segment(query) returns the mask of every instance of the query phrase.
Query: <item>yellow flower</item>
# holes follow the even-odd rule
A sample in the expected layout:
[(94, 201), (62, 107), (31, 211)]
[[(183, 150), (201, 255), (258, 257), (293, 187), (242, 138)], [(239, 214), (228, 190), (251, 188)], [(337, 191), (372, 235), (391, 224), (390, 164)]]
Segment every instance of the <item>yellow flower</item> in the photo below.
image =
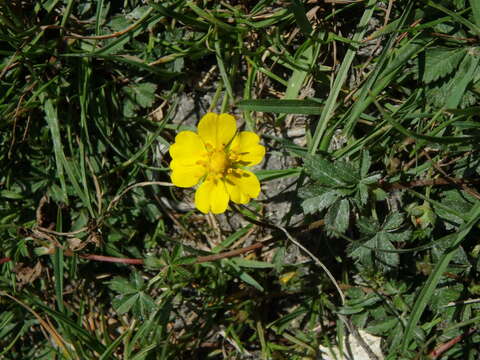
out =
[(198, 125), (198, 134), (191, 131), (183, 131), (177, 134), (174, 144), (170, 147), (169, 152), (172, 158), (170, 165), (172, 183), (179, 187), (192, 187), (201, 182), (195, 193), (195, 205), (203, 213), (211, 212), (216, 214), (225, 212), (230, 200), (239, 204), (245, 204), (260, 194), (260, 184), (258, 178), (244, 167), (256, 165), (261, 162), (265, 154), (265, 148), (259, 144), (259, 137), (255, 133), (247, 131), (237, 132), (236, 121), (232, 115), (224, 114), (207, 113), (200, 121)]

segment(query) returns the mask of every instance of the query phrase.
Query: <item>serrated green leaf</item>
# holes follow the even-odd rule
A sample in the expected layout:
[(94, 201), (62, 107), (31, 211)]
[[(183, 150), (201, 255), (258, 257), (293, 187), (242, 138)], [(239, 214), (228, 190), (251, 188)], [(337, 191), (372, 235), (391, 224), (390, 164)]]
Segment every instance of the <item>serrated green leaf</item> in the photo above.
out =
[(325, 223), (328, 228), (335, 232), (344, 233), (347, 229), (349, 224), (350, 218), (350, 204), (348, 199), (340, 199), (335, 202), (329, 209), (325, 217)]
[(365, 184), (361, 183), (358, 186), (358, 200), (361, 206), (366, 205), (367, 201), (368, 203), (369, 193), (369, 189)]
[[(391, 268), (397, 267), (399, 263), (399, 255), (394, 252), (389, 252), (395, 250), (395, 248), (390, 240), (389, 234), (384, 232), (379, 232), (375, 238), (375, 244), (374, 248), (380, 251), (375, 251), (374, 256), (374, 261), (376, 266), (381, 269), (385, 271), (393, 270)], [(388, 251), (381, 251), (386, 250)]]
[(136, 289), (138, 290), (142, 290), (144, 284), (144, 280), (142, 277), (140, 272), (136, 271), (135, 271), (131, 274), (130, 278), (131, 282)]
[(463, 284), (455, 284), (436, 288), (433, 294), (430, 302), (428, 305), (431, 310), (435, 311), (440, 312), (444, 311), (444, 305), (458, 300), (462, 297), (462, 293), (465, 291)]
[(345, 161), (341, 160), (334, 160), (333, 164), (337, 172), (338, 176), (346, 182), (350, 184), (357, 184), (360, 180), (359, 171), (356, 167), (349, 163)]
[(333, 204), (337, 200), (339, 196), (338, 192), (334, 190), (330, 190), (332, 191), (327, 191), (322, 194), (318, 196), (310, 197), (303, 201), (301, 205), (305, 214), (312, 214), (316, 212), (319, 212), (327, 208)]
[(363, 290), (362, 292), (362, 296), (359, 297), (354, 300), (350, 300), (348, 301), (348, 305), (352, 307), (367, 307), (382, 301), (381, 297), (379, 295), (372, 293), (374, 294), (369, 294), (367, 295), (363, 294)]
[(370, 169), (371, 163), (371, 157), (368, 151), (363, 151), (360, 165), (360, 175), (362, 179), (366, 178), (368, 174), (368, 170)]
[(362, 234), (364, 234), (368, 235), (377, 233), (380, 229), (380, 227), (378, 223), (372, 219), (364, 217), (362, 217), (357, 220), (356, 224), (359, 230)]
[(404, 242), (409, 241), (412, 237), (412, 231), (410, 230), (406, 230), (401, 232), (385, 233), (385, 236), (392, 242)]
[(123, 110), (124, 114), (128, 117), (133, 116), (136, 109), (140, 107), (141, 108), (146, 108), (152, 106), (155, 100), (155, 93), (157, 86), (151, 83), (142, 83), (138, 84), (132, 84), (127, 86), (122, 89), (126, 96), (126, 97), (123, 103)]
[(480, 2), (479, 2), (476, 0), (470, 0), (470, 5), (472, 9), (472, 13), (475, 24), (480, 28)]
[(346, 306), (344, 307), (343, 307), (338, 310), (338, 314), (345, 315), (350, 315), (360, 313), (364, 311), (364, 308), (362, 307), (352, 307)]
[(133, 315), (138, 318), (142, 319), (146, 319), (151, 312), (156, 308), (156, 305), (153, 299), (147, 294), (143, 292), (140, 292), (137, 298), (133, 308)]
[(120, 277), (116, 277), (110, 281), (109, 286), (111, 289), (121, 294), (133, 294), (138, 292), (138, 289), (130, 283), (127, 279)]
[(393, 231), (397, 229), (401, 226), (404, 221), (404, 216), (402, 213), (398, 212), (394, 212), (387, 215), (387, 216), (382, 227), (385, 231)]
[(460, 64), (458, 71), (455, 77), (455, 82), (452, 83), (451, 92), (447, 98), (445, 103), (445, 107), (453, 109), (458, 107), (461, 102), (466, 90), (468, 85), (472, 82), (474, 75), (478, 67), (480, 61), (480, 57), (476, 51), (472, 50), (473, 54), (466, 55)]
[[(453, 210), (459, 214), (465, 214), (469, 212), (473, 206), (473, 202), (468, 199), (468, 196), (461, 191), (457, 190), (450, 190), (443, 193), (444, 196), (440, 203), (447, 208)], [(464, 222), (463, 219), (455, 215), (451, 212), (447, 211), (442, 207), (433, 204), (433, 208), (436, 215), (437, 215), (444, 220), (444, 224), (447, 230), (455, 228), (459, 226)]]
[(312, 179), (328, 187), (344, 187), (349, 186), (358, 182), (358, 179), (355, 175), (351, 165), (339, 160), (334, 163), (319, 155), (310, 155), (305, 158), (304, 163), (305, 169)]
[(136, 93), (136, 98), (139, 105), (144, 108), (152, 106), (155, 100), (155, 92), (157, 88), (158, 87), (154, 84), (150, 83), (142, 83), (133, 89)]
[(117, 297), (113, 299), (112, 304), (115, 309), (120, 315), (126, 313), (131, 310), (137, 300), (139, 296), (138, 294), (133, 294), (131, 295), (121, 296), (117, 296)]
[(360, 245), (359, 243), (352, 245), (354, 246), (349, 255), (351, 257), (364, 266), (371, 267), (373, 266), (372, 255), (371, 257), (372, 252), (371, 248), (373, 248), (375, 244), (375, 239), (371, 239)]
[(374, 335), (383, 335), (387, 333), (391, 329), (397, 325), (400, 321), (398, 318), (394, 317), (388, 317), (388, 318), (373, 322), (366, 328), (365, 327), (365, 331)]
[(457, 69), (460, 62), (466, 54), (466, 49), (463, 47), (451, 49), (449, 48), (434, 48), (428, 49), (425, 53), (425, 66), (422, 79), (427, 84), (450, 75), (453, 71)]
[(382, 177), (382, 175), (380, 174), (375, 174), (362, 178), (361, 183), (367, 185), (373, 184), (378, 182)]

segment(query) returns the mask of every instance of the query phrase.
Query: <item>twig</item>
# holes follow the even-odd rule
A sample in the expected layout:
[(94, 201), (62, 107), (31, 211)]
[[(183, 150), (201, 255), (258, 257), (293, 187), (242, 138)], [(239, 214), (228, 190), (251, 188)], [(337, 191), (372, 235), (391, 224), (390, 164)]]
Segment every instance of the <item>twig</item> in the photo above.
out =
[(358, 330), (354, 324), (352, 322), (350, 318), (346, 318), (346, 317), (340, 314), (338, 314), (339, 318), (344, 322), (347, 327), (348, 330), (353, 336), (357, 341), (358, 343), (363, 349), (367, 354), (370, 360), (379, 360), (378, 356), (376, 355), (370, 347), (365, 341), (360, 334)]
[(0, 258), (0, 265), (7, 262), (11, 261), (11, 258), (9, 257), (3, 257), (5, 258)]
[(442, 306), (442, 308), (450, 307), (460, 305), (465, 305), (469, 304), (480, 303), (480, 299), (468, 299), (466, 300), (451, 302), (447, 304)]
[(438, 346), (431, 352), (429, 353), (428, 357), (431, 359), (436, 359), (442, 355), (445, 352), (451, 348), (456, 344), (466, 337), (471, 335), (472, 334), (478, 330), (474, 328), (469, 330), (469, 331), (454, 338), (449, 341)]
[[(89, 260), (105, 262), (118, 263), (128, 264), (135, 265), (144, 265), (144, 260), (142, 259), (128, 258), (121, 258), (106, 256), (91, 254), (83, 254), (85, 255), (80, 254), (79, 257)], [(69, 256), (74, 255), (72, 251), (71, 255), (67, 252), (65, 252), (65, 255)]]
[(280, 230), (285, 234), (288, 239), (303, 251), (320, 267), (321, 267), (330, 279), (338, 292), (342, 302), (342, 305), (344, 305), (346, 300), (345, 296), (339, 285), (331, 273), (325, 265), (311, 252), (291, 236), (285, 228), (278, 225), (273, 224), (276, 228)]
[[(263, 242), (258, 242), (246, 247), (238, 249), (228, 251), (217, 254), (210, 255), (204, 256), (198, 256), (194, 263), (197, 264), (208, 262), (216, 261), (221, 259), (234, 257), (254, 250), (259, 249), (267, 245), (270, 241), (265, 241)], [(144, 265), (144, 260), (136, 258), (123, 258), (107, 256), (92, 254), (79, 254), (79, 257), (83, 259), (95, 261), (115, 263), (120, 263), (134, 265)], [(64, 255), (69, 256), (74, 256), (75, 252), (69, 249), (64, 249)], [(8, 262), (12, 260), (9, 256), (4, 258), (0, 258), (0, 264)]]
[(5, 66), (0, 73), (0, 79), (3, 78), (3, 77), (7, 71), (19, 64), (21, 62), (14, 62), (14, 61), (17, 56), (21, 51), (22, 50), (18, 49), (17, 50), (11, 57), (8, 62)]

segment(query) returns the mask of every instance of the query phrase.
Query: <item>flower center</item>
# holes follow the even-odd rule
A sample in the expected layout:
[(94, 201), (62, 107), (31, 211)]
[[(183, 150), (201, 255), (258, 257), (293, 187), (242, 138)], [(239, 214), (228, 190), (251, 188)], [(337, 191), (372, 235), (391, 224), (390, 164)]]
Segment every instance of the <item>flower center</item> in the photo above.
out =
[(229, 166), (229, 160), (227, 154), (222, 150), (214, 150), (210, 155), (210, 171), (219, 174), (224, 173)]

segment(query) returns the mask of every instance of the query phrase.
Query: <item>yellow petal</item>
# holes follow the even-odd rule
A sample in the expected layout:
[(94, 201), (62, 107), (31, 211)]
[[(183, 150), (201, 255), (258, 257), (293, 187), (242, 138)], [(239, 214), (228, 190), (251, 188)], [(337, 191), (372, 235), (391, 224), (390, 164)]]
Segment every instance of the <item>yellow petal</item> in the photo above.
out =
[(207, 155), (207, 151), (201, 138), (195, 133), (191, 131), (183, 131), (176, 135), (174, 144), (170, 146), (169, 152), (173, 160), (177, 161), (177, 165), (195, 165), (197, 161), (202, 159), (202, 157)]
[(225, 184), (223, 180), (213, 180), (207, 178), (207, 180), (202, 183), (197, 190), (195, 194), (195, 205), (201, 212), (206, 213), (210, 212), (217, 214), (225, 212), (227, 208), (229, 200), (229, 196), (226, 189)]
[(198, 165), (189, 165), (177, 164), (177, 160), (172, 160), (169, 167), (173, 170), (170, 175), (172, 183), (176, 186), (181, 187), (190, 187), (195, 186), (206, 173), (206, 167)]
[(207, 114), (203, 116), (198, 125), (198, 131), (199, 135), (205, 144), (209, 144), (217, 149), (222, 149), (231, 142), (235, 135), (237, 129), (235, 119), (232, 115), (224, 114), (207, 113)]
[(231, 146), (231, 150), (237, 154), (238, 154), (238, 162), (243, 166), (252, 166), (257, 164), (261, 162), (265, 154), (265, 147), (259, 144), (260, 139), (257, 134), (249, 131), (242, 131), (235, 138)]
[(255, 198), (259, 195), (260, 191), (260, 183), (257, 177), (252, 172), (245, 170), (240, 169), (236, 169), (233, 173), (227, 175), (225, 183), (230, 198), (233, 202), (241, 204), (245, 204), (249, 202), (251, 198)]

